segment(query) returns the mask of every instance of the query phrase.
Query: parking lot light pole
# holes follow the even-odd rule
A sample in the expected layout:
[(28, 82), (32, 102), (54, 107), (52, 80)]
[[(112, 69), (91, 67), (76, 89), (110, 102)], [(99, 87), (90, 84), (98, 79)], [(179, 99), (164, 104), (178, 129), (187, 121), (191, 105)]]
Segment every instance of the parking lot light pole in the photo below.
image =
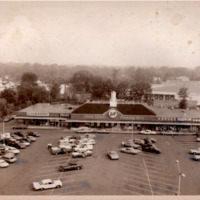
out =
[(181, 181), (181, 177), (185, 177), (186, 175), (182, 172), (181, 171), (180, 167), (179, 160), (176, 160), (178, 171), (179, 178), (178, 187), (178, 194), (176, 195), (180, 195)]

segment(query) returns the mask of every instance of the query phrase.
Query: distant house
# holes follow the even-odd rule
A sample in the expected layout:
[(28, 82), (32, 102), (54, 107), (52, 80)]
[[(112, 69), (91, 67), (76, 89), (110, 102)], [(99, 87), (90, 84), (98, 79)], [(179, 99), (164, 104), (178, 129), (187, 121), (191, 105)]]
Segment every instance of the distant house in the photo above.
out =
[(187, 98), (189, 105), (189, 107), (193, 107), (200, 106), (200, 86), (199, 88), (200, 81), (168, 81), (161, 84), (156, 84), (152, 85), (152, 93), (154, 100), (154, 106), (163, 104), (162, 105), (162, 107), (167, 107), (171, 106), (176, 107), (178, 104), (180, 100), (178, 93), (179, 93), (180, 88), (184, 87), (188, 89), (188, 98)]
[(176, 80), (179, 81), (190, 81), (190, 79), (188, 77), (184, 76), (183, 76), (176, 77)]

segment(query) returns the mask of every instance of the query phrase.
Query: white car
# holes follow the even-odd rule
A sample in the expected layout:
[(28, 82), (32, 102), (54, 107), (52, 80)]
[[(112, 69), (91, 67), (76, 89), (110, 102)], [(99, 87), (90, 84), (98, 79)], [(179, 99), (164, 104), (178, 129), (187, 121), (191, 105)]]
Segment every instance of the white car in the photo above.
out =
[(133, 143), (135, 142), (130, 141), (124, 142), (124, 141), (121, 143), (123, 147), (132, 147), (136, 149), (142, 147), (138, 144)]
[(199, 161), (200, 161), (200, 155), (194, 155), (193, 158), (194, 160)]
[(88, 150), (84, 152), (72, 152), (72, 156), (73, 158), (84, 157), (84, 158), (88, 156), (91, 156), (92, 155), (92, 151)]
[(1, 168), (5, 168), (9, 166), (9, 165), (5, 160), (1, 159), (0, 160), (0, 166)]
[(107, 155), (108, 155), (111, 160), (118, 160), (119, 158), (118, 153), (117, 155), (116, 151), (108, 151)]
[(149, 130), (143, 130), (139, 133), (143, 134), (147, 134), (151, 135), (152, 134), (156, 134), (156, 132), (148, 129)]
[(85, 145), (77, 145), (74, 149), (74, 151), (84, 152), (88, 150), (93, 150), (93, 145), (89, 145), (83, 144)]
[(142, 151), (137, 149), (126, 147), (128, 148), (121, 148), (121, 152), (135, 155), (141, 152)]
[(198, 142), (200, 142), (200, 137), (197, 137), (196, 140)]
[(190, 150), (190, 154), (196, 154), (200, 155), (200, 148), (196, 148), (198, 149), (192, 149)]
[(10, 153), (17, 154), (21, 153), (20, 152), (20, 150), (19, 150), (14, 147), (9, 146), (5, 146), (4, 150), (5, 148), (5, 152), (6, 151)]
[(43, 179), (45, 180), (43, 180), (39, 182), (33, 182), (33, 188), (36, 190), (42, 190), (49, 189), (58, 188), (62, 187), (62, 182), (59, 180)]

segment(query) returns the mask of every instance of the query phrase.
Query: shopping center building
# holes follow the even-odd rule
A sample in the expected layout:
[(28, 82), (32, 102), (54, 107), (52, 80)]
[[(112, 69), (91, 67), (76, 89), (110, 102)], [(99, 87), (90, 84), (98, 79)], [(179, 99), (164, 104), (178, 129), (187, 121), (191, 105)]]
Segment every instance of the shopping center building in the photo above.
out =
[(83, 104), (79, 106), (75, 106), (63, 104), (56, 105), (46, 104), (37, 104), (29, 107), (17, 112), (15, 117), (16, 123), (22, 123), (29, 126), (52, 126), (68, 128), (73, 127), (85, 126), (99, 128), (105, 128), (121, 130), (130, 129), (139, 130), (143, 129), (160, 130), (173, 130), (178, 131), (182, 130), (189, 131), (198, 131), (200, 124), (200, 111), (195, 109), (191, 110), (172, 109), (164, 108), (160, 108), (150, 107), (144, 104), (140, 104), (131, 102), (121, 102), (117, 101), (115, 92), (111, 92), (111, 98), (109, 102), (88, 102)]

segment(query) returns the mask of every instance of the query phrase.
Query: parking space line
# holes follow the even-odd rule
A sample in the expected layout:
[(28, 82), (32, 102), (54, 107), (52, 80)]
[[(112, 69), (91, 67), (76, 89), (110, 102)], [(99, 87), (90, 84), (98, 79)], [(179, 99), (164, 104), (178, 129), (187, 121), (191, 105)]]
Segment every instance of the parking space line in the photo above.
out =
[(137, 192), (133, 191), (123, 188), (122, 189), (124, 190), (132, 193), (133, 194), (140, 195), (144, 196), (144, 195)]
[(151, 191), (151, 192), (153, 196), (153, 192), (150, 180), (149, 176), (146, 165), (143, 155), (142, 153), (142, 157), (145, 169), (147, 177)]
[[(131, 179), (131, 180), (128, 178), (124, 178), (127, 179), (127, 182), (136, 183), (141, 183), (139, 184), (143, 183), (141, 184), (148, 186), (150, 185), (148, 183), (144, 183), (144, 181), (138, 181), (134, 179)], [(149, 191), (151, 191), (150, 189)], [(130, 180), (128, 180), (128, 179), (129, 179)]]
[(40, 175), (33, 176), (36, 177), (49, 176), (56, 175), (60, 173), (61, 172), (57, 172), (57, 173), (48, 174), (44, 175), (46, 174)]
[(142, 164), (135, 161), (127, 160), (123, 160), (122, 158), (123, 162), (122, 164), (134, 165), (136, 167), (140, 167), (141, 165)]
[[(147, 191), (147, 192), (151, 192), (151, 191), (146, 189), (137, 187), (131, 184), (128, 184), (129, 187), (135, 188), (139, 190), (141, 189)], [(126, 184), (128, 183), (124, 183), (122, 184)]]
[(125, 169), (129, 169), (130, 171), (134, 171), (136, 169), (140, 171), (144, 172), (144, 168), (141, 167), (143, 166), (134, 166), (128, 167), (130, 166), (124, 166)]
[(165, 192), (169, 192), (173, 193), (173, 194), (177, 192), (177, 190), (174, 191), (173, 189), (173, 191), (170, 189), (158, 186), (156, 187)]
[(173, 175), (163, 174), (165, 173), (160, 173), (158, 172), (154, 169), (149, 168), (148, 171), (150, 171), (150, 173), (157, 174), (159, 174), (163, 176), (170, 177), (175, 177)]
[(138, 176), (134, 174), (135, 175), (131, 174), (127, 174), (130, 176), (126, 177), (125, 176), (122, 178), (131, 179), (132, 180), (131, 176), (132, 177), (138, 178), (141, 179), (146, 180), (148, 179), (144, 177), (144, 178), (140, 176)]
[(152, 177), (157, 177), (155, 178), (165, 180), (176, 183), (178, 182), (170, 179), (167, 179), (162, 177), (149, 174), (151, 178)]
[[(76, 196), (77, 194), (77, 193), (82, 191), (83, 189), (82, 190), (78, 190), (66, 192), (62, 193), (61, 195), (72, 194), (70, 193), (75, 193)], [(61, 194), (57, 194), (59, 195)], [(55, 194), (54, 196), (56, 196)]]

